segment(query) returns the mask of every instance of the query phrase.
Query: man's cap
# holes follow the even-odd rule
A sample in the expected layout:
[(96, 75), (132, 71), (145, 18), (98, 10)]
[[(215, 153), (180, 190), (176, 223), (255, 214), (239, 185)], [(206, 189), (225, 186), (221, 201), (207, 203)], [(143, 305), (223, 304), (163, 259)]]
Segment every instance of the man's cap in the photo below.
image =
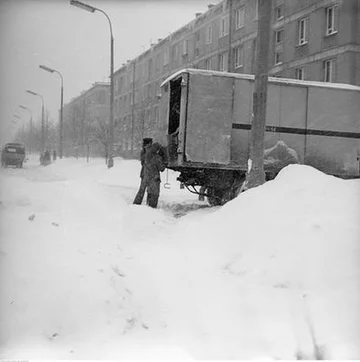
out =
[(144, 146), (149, 144), (152, 143), (153, 139), (151, 138), (144, 138), (143, 140), (143, 144)]

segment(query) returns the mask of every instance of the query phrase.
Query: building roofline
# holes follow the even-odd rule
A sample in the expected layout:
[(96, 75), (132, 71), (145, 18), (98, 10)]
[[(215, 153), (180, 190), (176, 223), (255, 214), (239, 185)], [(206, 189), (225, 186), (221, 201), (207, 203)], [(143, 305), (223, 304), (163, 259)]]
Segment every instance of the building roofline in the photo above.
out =
[(69, 102), (65, 104), (65, 106), (68, 105), (73, 102), (80, 98), (84, 97), (84, 96), (95, 88), (100, 87), (98, 86), (103, 86), (110, 87), (110, 83), (108, 82), (94, 82), (90, 88), (81, 92), (80, 95), (76, 96), (72, 98), (71, 98)]
[[(355, 85), (339, 83), (334, 83), (311, 81), (305, 81), (294, 79), (287, 78), (283, 78), (269, 77), (269, 81), (274, 84), (283, 84), (303, 86), (311, 86), (324, 88), (339, 89), (358, 91), (360, 92), (360, 87)], [(245, 74), (224, 72), (208, 70), (196, 69), (190, 68), (186, 68), (178, 71), (174, 73), (168, 77), (161, 83), (160, 87), (162, 87), (169, 82), (184, 73), (193, 74), (198, 74), (208, 76), (217, 76), (233, 78), (242, 79), (254, 80), (256, 76), (249, 74)]]
[(141, 53), (137, 56), (133, 58), (126, 64), (124, 64), (114, 72), (114, 75), (126, 69), (126, 68), (130, 63), (135, 61), (139, 59), (140, 57), (144, 56), (153, 49), (157, 48), (160, 44), (164, 43), (170, 39), (178, 33), (179, 33), (184, 29), (188, 27), (194, 26), (197, 21), (205, 16), (213, 12), (216, 12), (219, 7), (223, 7), (223, 3), (227, 1), (226, 0), (222, 0), (216, 4), (211, 4), (212, 6), (210, 7), (204, 12), (200, 15), (196, 17), (189, 22), (178, 29), (171, 33), (166, 37), (162, 38), (156, 43), (151, 46), (143, 52)]

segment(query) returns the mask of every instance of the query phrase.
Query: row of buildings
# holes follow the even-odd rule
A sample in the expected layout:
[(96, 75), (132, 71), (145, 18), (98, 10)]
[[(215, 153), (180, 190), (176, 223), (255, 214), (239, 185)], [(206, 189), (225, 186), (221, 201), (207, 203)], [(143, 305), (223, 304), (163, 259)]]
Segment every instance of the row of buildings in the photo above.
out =
[[(188, 67), (239, 73), (253, 73), (257, 42), (257, 14), (258, 0), (224, 0), (215, 5), (210, 4), (204, 13), (197, 13), (192, 21), (168, 36), (159, 40), (137, 57), (128, 61), (114, 72), (115, 95), (114, 113), (115, 121), (115, 141), (118, 153), (126, 157), (138, 157), (142, 137), (155, 137), (159, 120), (159, 96), (161, 82), (177, 70)], [(272, 0), (269, 72), (270, 76), (360, 85), (360, 0)], [(109, 84), (95, 83), (92, 88), (72, 100), (65, 108), (65, 122), (72, 131), (72, 141), (77, 147), (84, 146), (85, 123), (108, 123)], [(74, 140), (80, 133), (81, 128), (83, 133), (81, 142)], [(99, 94), (105, 94), (102, 99)]]

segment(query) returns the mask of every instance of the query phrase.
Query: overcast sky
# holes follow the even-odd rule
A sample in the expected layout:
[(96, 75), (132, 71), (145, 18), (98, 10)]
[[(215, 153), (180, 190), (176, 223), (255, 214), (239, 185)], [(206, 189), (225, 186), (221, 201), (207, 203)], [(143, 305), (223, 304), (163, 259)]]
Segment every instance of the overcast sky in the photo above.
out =
[[(25, 92), (28, 88), (44, 96), (45, 107), (50, 111), (52, 119), (57, 121), (60, 102), (60, 80), (58, 76), (39, 69), (40, 63), (61, 71), (64, 78), (64, 104), (97, 81), (108, 81), (110, 62), (110, 36), (109, 27), (106, 17), (99, 12), (91, 13), (70, 5), (69, 0), (0, 0), (0, 77), (1, 81), (0, 92), (0, 144), (11, 140), (11, 135), (22, 123), (17, 119), (17, 125), (13, 125), (14, 114), (18, 114), (25, 123), (29, 120), (29, 114), (17, 106), (21, 104), (31, 109), (35, 119), (41, 115), (41, 99)], [(220, 0), (85, 0), (89, 4), (102, 9), (108, 14), (112, 22), (115, 42), (115, 71), (124, 62), (135, 57), (150, 47), (150, 42), (166, 36), (194, 19), (196, 12), (206, 12), (208, 3), (218, 4)]]

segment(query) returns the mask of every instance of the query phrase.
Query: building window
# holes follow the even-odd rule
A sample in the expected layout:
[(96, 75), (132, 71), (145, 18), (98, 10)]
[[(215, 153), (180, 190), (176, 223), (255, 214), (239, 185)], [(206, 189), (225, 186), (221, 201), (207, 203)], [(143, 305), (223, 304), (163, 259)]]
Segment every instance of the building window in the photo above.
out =
[(326, 8), (326, 35), (330, 35), (335, 33), (337, 32), (336, 27), (336, 6), (333, 6)]
[(243, 67), (243, 54), (244, 54), (243, 50), (243, 46), (239, 46), (235, 48), (235, 68), (238, 68)]
[(333, 82), (334, 80), (334, 61), (335, 60), (332, 59), (324, 61), (323, 65), (324, 69), (324, 81), (327, 82)]
[(137, 78), (138, 79), (140, 79), (142, 76), (142, 65), (140, 62), (137, 66), (136, 72)]
[(242, 7), (236, 10), (236, 17), (235, 15), (236, 23), (236, 29), (240, 29), (240, 28), (244, 27), (245, 19), (245, 14), (244, 7)]
[(206, 36), (206, 44), (211, 44), (212, 42), (212, 28), (210, 25), (207, 29)]
[(182, 54), (184, 55), (188, 54), (188, 41), (186, 38), (183, 42), (183, 49)]
[(295, 73), (295, 75), (296, 79), (300, 80), (304, 80), (305, 78), (305, 72), (304, 68), (296, 68)]
[(157, 122), (159, 118), (159, 108), (160, 107), (156, 106), (154, 108), (154, 118)]
[(211, 59), (207, 59), (205, 65), (205, 69), (207, 70), (211, 70), (212, 69), (211, 64)]
[(283, 33), (284, 33), (283, 29), (282, 29), (275, 31), (275, 44), (277, 45), (283, 42)]
[(301, 45), (306, 44), (307, 42), (307, 38), (308, 28), (307, 30), (308, 22), (308, 18), (304, 18), (299, 21), (299, 37), (298, 44)]
[(199, 48), (195, 48), (195, 57), (199, 57), (200, 55), (200, 49)]
[(176, 45), (173, 45), (172, 50), (172, 62), (175, 62), (177, 60), (178, 54), (178, 44), (174, 44)]
[(197, 31), (196, 34), (196, 41), (200, 41), (200, 31)]
[(159, 72), (160, 70), (160, 54), (157, 54), (155, 60), (155, 66), (156, 72)]
[(169, 50), (167, 47), (164, 52), (163, 62), (164, 66), (168, 64), (169, 64)]
[(280, 5), (276, 7), (275, 12), (275, 17), (276, 21), (278, 21), (284, 18), (284, 5)]
[(255, 15), (254, 20), (257, 20), (258, 18), (259, 4), (259, 0), (254, 0), (255, 2)]
[(220, 31), (221, 36), (224, 36), (228, 34), (229, 32), (229, 17), (228, 15), (226, 16), (221, 19), (221, 33)]
[(282, 64), (282, 52), (280, 51), (275, 51), (275, 58), (274, 63), (275, 65), (279, 65)]
[(224, 54), (220, 54), (219, 59), (219, 70), (224, 72), (228, 70), (228, 53), (222, 53)]

